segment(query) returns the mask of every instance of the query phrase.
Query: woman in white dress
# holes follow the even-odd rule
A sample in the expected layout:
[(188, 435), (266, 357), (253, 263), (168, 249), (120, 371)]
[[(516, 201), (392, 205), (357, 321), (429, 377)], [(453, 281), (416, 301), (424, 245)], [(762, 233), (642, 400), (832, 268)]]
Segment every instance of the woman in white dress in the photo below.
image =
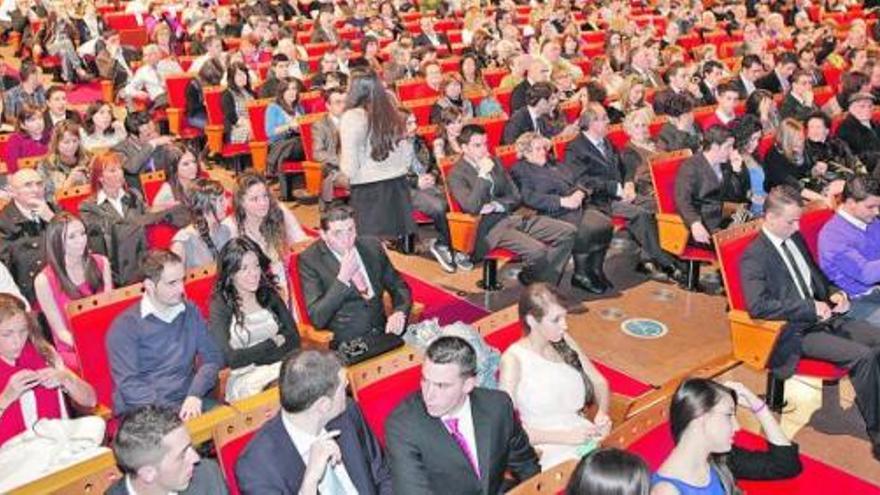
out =
[[(578, 458), (588, 450), (591, 443), (599, 443), (611, 430), (611, 421), (608, 415), (610, 393), (607, 381), (583, 353), (575, 341), (567, 334), (566, 311), (555, 292), (547, 284), (532, 284), (523, 291), (519, 304), (519, 311), (524, 337), (513, 344), (502, 355), (500, 370), (500, 388), (510, 395), (533, 445), (541, 454), (540, 463), (543, 471), (567, 460)], [(594, 403), (599, 408), (592, 421), (585, 416), (585, 407)]]

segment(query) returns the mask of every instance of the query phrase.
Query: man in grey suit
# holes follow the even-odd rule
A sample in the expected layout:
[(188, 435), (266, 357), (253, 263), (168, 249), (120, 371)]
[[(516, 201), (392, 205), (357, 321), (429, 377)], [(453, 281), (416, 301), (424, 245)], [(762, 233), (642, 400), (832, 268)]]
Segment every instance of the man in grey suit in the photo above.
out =
[(130, 187), (142, 192), (139, 174), (161, 170), (165, 170), (169, 158), (166, 146), (172, 142), (172, 136), (160, 136), (148, 112), (143, 111), (129, 113), (125, 119), (125, 128), (128, 134), (127, 138), (113, 147), (113, 151), (122, 155), (124, 159), (123, 164), (126, 181)]
[(428, 348), (422, 369), (421, 391), (410, 395), (393, 412), (386, 423), (387, 445), (391, 461), (393, 493), (408, 494), (494, 495), (506, 491), (513, 480), (505, 480), (505, 473), (510, 472), (518, 482), (536, 475), (540, 470), (536, 453), (530, 444), (528, 436), (515, 416), (512, 401), (504, 392), (476, 387), (476, 355), (469, 343), (459, 337), (447, 336), (436, 339)]
[(340, 150), (339, 124), (341, 116), (345, 109), (346, 91), (344, 87), (339, 86), (326, 89), (324, 93), (327, 114), (312, 125), (312, 159), (322, 164), (322, 182), (320, 198), (323, 207), (333, 201), (334, 187), (348, 187), (348, 180), (345, 174), (341, 172), (339, 166)]
[(181, 495), (226, 495), (228, 491), (218, 466), (214, 460), (202, 459), (194, 449), (187, 429), (173, 409), (150, 405), (135, 410), (124, 416), (114, 439), (113, 449), (119, 468), (124, 474), (123, 478), (114, 483), (106, 493), (110, 495), (129, 495), (137, 493), (177, 493)]
[(525, 266), (518, 276), (524, 286), (538, 280), (556, 284), (560, 280), (574, 244), (575, 227), (565, 222), (536, 214), (522, 215), (513, 213), (521, 204), (521, 195), (516, 185), (498, 161), (489, 155), (486, 132), (479, 124), (469, 124), (464, 126), (458, 138), (463, 157), (457, 162), (448, 178), (448, 185), (454, 198), (464, 212), (479, 216), (475, 247), (471, 258), (478, 261), (494, 248), (510, 249), (525, 258)]

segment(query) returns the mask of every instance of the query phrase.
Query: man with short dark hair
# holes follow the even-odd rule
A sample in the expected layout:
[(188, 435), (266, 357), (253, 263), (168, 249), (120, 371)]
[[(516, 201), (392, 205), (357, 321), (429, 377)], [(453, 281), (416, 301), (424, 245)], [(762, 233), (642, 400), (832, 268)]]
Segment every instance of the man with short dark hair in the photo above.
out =
[(554, 96), (557, 90), (552, 83), (546, 82), (533, 84), (527, 91), (526, 105), (514, 112), (505, 124), (501, 141), (502, 145), (513, 144), (519, 136), (527, 132), (536, 132), (547, 138), (551, 138), (557, 133), (547, 120), (555, 108)]
[(702, 79), (699, 86), (702, 96), (701, 105), (713, 105), (717, 103), (718, 99), (718, 90), (724, 76), (724, 65), (715, 60), (709, 60), (703, 64), (702, 71)]
[(502, 493), (510, 481), (505, 479), (505, 473), (511, 473), (518, 483), (540, 472), (537, 456), (522, 426), (516, 418), (511, 400), (504, 392), (476, 387), (476, 355), (469, 343), (458, 337), (446, 336), (435, 339), (428, 348), (422, 368), (421, 391), (411, 395), (396, 407), (386, 423), (387, 445), (390, 457), (394, 492), (402, 494), (445, 493), (460, 495), (486, 495)]
[(667, 80), (667, 87), (657, 92), (654, 97), (653, 106), (654, 112), (661, 115), (668, 113), (667, 109), (669, 102), (672, 97), (677, 95), (686, 98), (694, 102), (698, 101), (702, 96), (698, 85), (689, 80), (689, 72), (686, 65), (682, 62), (675, 62), (670, 64), (666, 72), (665, 76)]
[(132, 411), (123, 417), (113, 440), (113, 449), (117, 464), (124, 476), (109, 488), (107, 495), (133, 495), (138, 494), (173, 495), (226, 495), (228, 490), (216, 461), (209, 459), (202, 459), (192, 446), (192, 441), (186, 427), (173, 409), (149, 405)]
[[(320, 238), (300, 254), (299, 269), (302, 287), (309, 318), (317, 328), (329, 328), (333, 333), (333, 340), (330, 345), (334, 348), (347, 341), (368, 335), (385, 333), (402, 334), (412, 306), (412, 300), (409, 287), (391, 263), (380, 241), (372, 237), (358, 237), (354, 219), (354, 210), (347, 206), (336, 206), (322, 213), (320, 223)], [(392, 314), (386, 317), (383, 296), (386, 291), (391, 295), (393, 310)]]
[(435, 27), (435, 20), (433, 14), (423, 14), (419, 21), (421, 32), (414, 40), (415, 47), (430, 46), (438, 50), (444, 51), (447, 53), (451, 52), (451, 47), (448, 38), (445, 34), (436, 32)]
[(550, 78), (551, 68), (547, 62), (539, 58), (532, 58), (529, 63), (525, 78), (518, 84), (514, 88), (511, 93), (510, 104), (510, 110), (511, 114), (527, 104), (527, 98), (528, 90), (535, 84), (541, 82), (548, 82)]
[(814, 101), (812, 77), (809, 72), (798, 69), (794, 73), (791, 78), (791, 89), (786, 95), (779, 110), (780, 119), (793, 118), (801, 122), (805, 122), (808, 117), (819, 109)]
[(738, 76), (731, 81), (736, 88), (740, 99), (746, 99), (756, 90), (756, 81), (764, 74), (764, 67), (760, 57), (754, 54), (748, 54), (742, 57), (741, 67)]
[(738, 93), (736, 87), (730, 82), (726, 82), (720, 84), (717, 88), (715, 94), (717, 98), (717, 106), (713, 114), (701, 122), (701, 126), (704, 131), (713, 126), (719, 125), (729, 128), (736, 118), (735, 108), (737, 103)]
[(745, 197), (750, 184), (748, 172), (739, 161), (735, 166), (728, 163), (733, 146), (734, 138), (727, 128), (717, 125), (708, 129), (704, 136), (702, 151), (686, 160), (679, 168), (675, 183), (675, 202), (677, 210), (690, 230), (691, 240), (699, 244), (711, 244), (711, 234), (724, 227), (729, 219), (725, 218), (723, 204), (727, 201)]
[(770, 72), (756, 81), (755, 85), (758, 88), (767, 90), (775, 94), (788, 92), (791, 87), (790, 79), (792, 75), (797, 68), (798, 58), (796, 54), (792, 52), (783, 52), (779, 57), (773, 71)]
[(41, 107), (46, 104), (46, 96), (45, 91), (41, 83), (41, 78), (42, 72), (41, 68), (29, 60), (24, 60), (21, 65), (19, 71), (20, 84), (7, 91), (4, 98), (6, 116), (8, 121), (14, 122), (17, 118), (20, 110), (25, 104)]
[(50, 137), (56, 125), (66, 120), (79, 124), (81, 124), (81, 116), (77, 111), (69, 109), (65, 89), (60, 86), (56, 85), (49, 88), (46, 94), (46, 109), (44, 112), (44, 134), (47, 140)]
[(114, 413), (120, 414), (142, 405), (163, 405), (179, 409), (179, 416), (184, 420), (196, 417), (214, 404), (208, 396), (217, 382), (217, 376), (224, 363), (223, 356), (208, 331), (207, 326), (197, 307), (184, 298), (184, 266), (179, 256), (167, 250), (152, 250), (145, 256), (142, 265), (145, 276), (143, 298), (114, 319), (106, 338), (107, 353), (114, 384)]
[(345, 370), (334, 353), (318, 350), (297, 350), (283, 362), (279, 382), (281, 411), (258, 430), (237, 461), (235, 471), (240, 493), (259, 495), (270, 493), (391, 495), (391, 472), (378, 441), (366, 423), (357, 404), (346, 398), (347, 379)]
[(322, 184), (320, 198), (322, 210), (333, 201), (335, 187), (348, 187), (348, 179), (339, 169), (340, 149), (339, 125), (341, 116), (345, 109), (346, 89), (338, 86), (327, 89), (323, 92), (327, 114), (312, 125), (312, 159), (322, 165)]
[(166, 146), (172, 142), (172, 137), (159, 135), (155, 123), (148, 112), (144, 111), (130, 112), (125, 118), (124, 124), (128, 137), (111, 149), (124, 157), (123, 166), (126, 181), (129, 186), (141, 192), (140, 174), (165, 169), (167, 164), (168, 157)]
[(792, 376), (802, 356), (823, 360), (847, 368), (856, 396), (856, 403), (865, 421), (874, 457), (880, 460), (880, 346), (880, 329), (863, 320), (847, 317), (850, 303), (845, 292), (832, 285), (816, 265), (798, 229), (803, 209), (799, 191), (789, 186), (778, 186), (770, 191), (764, 203), (765, 217), (761, 232), (744, 251), (740, 261), (741, 284), (749, 316), (756, 319), (786, 322), (776, 341), (768, 365), (776, 378), (783, 380)]

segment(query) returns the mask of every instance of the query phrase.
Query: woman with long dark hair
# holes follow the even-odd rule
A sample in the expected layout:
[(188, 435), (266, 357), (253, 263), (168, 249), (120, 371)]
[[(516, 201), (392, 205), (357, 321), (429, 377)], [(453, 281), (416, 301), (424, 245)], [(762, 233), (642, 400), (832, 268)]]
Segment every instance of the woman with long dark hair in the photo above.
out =
[(265, 119), (265, 130), (270, 142), (267, 163), (266, 175), (272, 177), (276, 175), (282, 163), (286, 161), (300, 161), (305, 158), (298, 119), (306, 113), (300, 101), (300, 82), (294, 79), (279, 81), (275, 100), (267, 107)]
[[(742, 384), (730, 381), (723, 385), (708, 379), (692, 378), (684, 381), (674, 393), (670, 407), (670, 425), (675, 447), (652, 478), (652, 495), (739, 495), (743, 492), (736, 486), (736, 479), (769, 480), (790, 478), (798, 475), (802, 470), (797, 446), (789, 440), (764, 402)], [(736, 416), (737, 405), (749, 410), (760, 424), (769, 444), (768, 451), (749, 451), (733, 445), (734, 435), (739, 428)]]
[(91, 253), (84, 223), (68, 212), (60, 212), (53, 217), (47, 228), (45, 240), (46, 265), (34, 280), (34, 289), (38, 303), (49, 324), (56, 349), (67, 368), (76, 371), (80, 369), (65, 308), (69, 302), (113, 289), (111, 269), (108, 259), (101, 255)]
[(222, 93), (221, 104), (224, 115), (224, 142), (233, 143), (247, 143), (253, 136), (247, 107), (247, 103), (255, 99), (248, 68), (241, 62), (235, 62), (230, 64), (227, 70), (227, 89)]
[(257, 393), (277, 380), (281, 361), (287, 354), (300, 346), (299, 335), (291, 314), (279, 293), (275, 278), (270, 267), (270, 261), (255, 242), (246, 237), (239, 237), (228, 242), (220, 252), (218, 262), (218, 276), (210, 307), (210, 329), (218, 347), (223, 350), (226, 362), (232, 369), (225, 390), (227, 400), (239, 400)]
[[(564, 461), (578, 457), (578, 450), (600, 441), (611, 431), (611, 421), (608, 415), (610, 395), (607, 381), (581, 350), (575, 341), (567, 334), (566, 312), (553, 288), (543, 283), (537, 283), (524, 288), (519, 301), (519, 314), (524, 336), (508, 348), (501, 357), (499, 386), (510, 395), (531, 442), (541, 453), (540, 465), (544, 471)], [(583, 415), (584, 407), (594, 403), (598, 406), (598, 411), (592, 421)]]
[(614, 448), (602, 448), (585, 455), (575, 469), (566, 487), (565, 495), (648, 495), (650, 488), (650, 477), (647, 465), (638, 455)]
[(114, 118), (112, 106), (104, 102), (97, 102), (91, 104), (87, 109), (80, 133), (82, 145), (85, 150), (92, 152), (100, 148), (111, 148), (123, 141), (127, 136), (123, 122)]
[(201, 164), (195, 151), (182, 145), (171, 145), (169, 149), (170, 158), (165, 169), (166, 179), (156, 194), (151, 205), (154, 209), (163, 209), (179, 205), (189, 205), (191, 191), (201, 173)]
[(296, 217), (287, 208), (279, 204), (270, 192), (265, 178), (257, 173), (248, 171), (239, 175), (233, 197), (233, 215), (226, 218), (222, 223), (228, 226), (233, 237), (248, 237), (257, 244), (270, 261), (273, 274), (277, 278), (279, 287), (285, 301), (288, 301), (287, 262), (291, 244), (309, 240)]
[(407, 139), (405, 122), (376, 73), (371, 71), (354, 73), (350, 83), (346, 109), (341, 118), (340, 129), (340, 169), (349, 177), (351, 192), (350, 204), (355, 210), (355, 219), (358, 231), (362, 235), (370, 235), (388, 239), (400, 238), (416, 232), (406, 176), (414, 155), (412, 141)]
[(465, 118), (457, 107), (448, 107), (441, 110), (437, 128), (437, 133), (432, 145), (432, 150), (435, 160), (454, 157), (461, 154), (461, 149), (457, 139), (464, 125)]
[(195, 182), (189, 195), (188, 208), (192, 219), (192, 223), (178, 231), (174, 236), (169, 249), (182, 258), (186, 270), (216, 262), (219, 252), (232, 237), (229, 226), (221, 223), (226, 218), (227, 202), (223, 187), (219, 182), (199, 177)]

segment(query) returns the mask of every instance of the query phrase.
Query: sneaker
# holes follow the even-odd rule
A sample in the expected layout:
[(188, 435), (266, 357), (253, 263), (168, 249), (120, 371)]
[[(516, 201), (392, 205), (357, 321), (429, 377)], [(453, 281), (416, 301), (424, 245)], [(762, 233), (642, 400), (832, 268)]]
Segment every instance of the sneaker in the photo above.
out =
[(470, 271), (474, 269), (474, 265), (470, 258), (467, 254), (460, 252), (455, 251), (454, 256), (454, 261), (457, 268), (466, 271)]
[(438, 244), (435, 242), (430, 246), (430, 251), (445, 272), (450, 273), (455, 273), (456, 268), (451, 251), (447, 246)]

